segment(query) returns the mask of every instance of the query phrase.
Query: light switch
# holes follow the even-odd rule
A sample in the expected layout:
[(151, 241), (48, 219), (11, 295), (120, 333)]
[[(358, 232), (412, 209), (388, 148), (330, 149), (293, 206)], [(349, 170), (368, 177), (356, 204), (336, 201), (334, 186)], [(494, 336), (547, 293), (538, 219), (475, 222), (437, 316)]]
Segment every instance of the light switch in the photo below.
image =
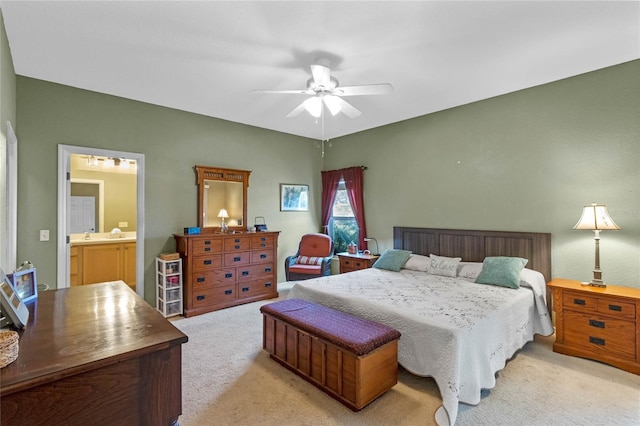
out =
[(40, 230), (40, 241), (49, 241), (49, 230)]

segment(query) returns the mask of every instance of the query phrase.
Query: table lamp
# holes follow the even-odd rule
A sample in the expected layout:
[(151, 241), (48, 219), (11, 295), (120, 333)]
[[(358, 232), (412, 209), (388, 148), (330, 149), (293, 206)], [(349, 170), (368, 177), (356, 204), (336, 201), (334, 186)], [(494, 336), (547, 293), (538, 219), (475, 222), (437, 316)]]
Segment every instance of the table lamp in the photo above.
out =
[(374, 238), (364, 238), (364, 240), (365, 242), (374, 241), (376, 245), (376, 250), (371, 252), (372, 255), (377, 255), (379, 254), (378, 249), (378, 244), (376, 239)]
[(228, 227), (225, 221), (225, 218), (229, 218), (228, 212), (227, 212), (225, 208), (221, 209), (217, 217), (221, 218), (221, 231), (222, 233), (226, 233), (228, 231)]
[(620, 228), (612, 219), (609, 214), (606, 205), (601, 205), (593, 202), (592, 204), (584, 207), (582, 214), (578, 222), (573, 229), (582, 230), (593, 230), (595, 234), (595, 266), (593, 272), (593, 279), (587, 284), (597, 287), (607, 287), (602, 278), (602, 271), (600, 268), (599, 243), (600, 238), (599, 234), (601, 230), (619, 230)]

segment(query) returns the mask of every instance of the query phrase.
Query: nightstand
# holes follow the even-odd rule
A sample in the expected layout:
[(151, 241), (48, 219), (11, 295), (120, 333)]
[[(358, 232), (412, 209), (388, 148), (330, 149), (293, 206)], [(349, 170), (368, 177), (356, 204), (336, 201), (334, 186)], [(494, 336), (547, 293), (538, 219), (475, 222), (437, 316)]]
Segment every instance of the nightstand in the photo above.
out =
[(379, 257), (379, 255), (363, 254), (364, 253), (352, 254), (345, 252), (341, 253), (336, 253), (340, 261), (340, 273), (352, 272), (353, 271), (370, 268), (375, 262)]
[(554, 352), (597, 360), (636, 374), (640, 374), (640, 289), (610, 285), (605, 288), (592, 287), (576, 281), (561, 279), (555, 279), (548, 283), (553, 297), (553, 310), (556, 315), (556, 338), (553, 348)]

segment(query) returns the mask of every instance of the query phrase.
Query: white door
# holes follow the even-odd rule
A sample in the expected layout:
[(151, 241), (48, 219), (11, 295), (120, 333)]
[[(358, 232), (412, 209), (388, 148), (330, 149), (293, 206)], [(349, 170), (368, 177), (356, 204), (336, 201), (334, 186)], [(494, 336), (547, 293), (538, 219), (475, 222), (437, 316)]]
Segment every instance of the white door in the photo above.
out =
[(95, 221), (95, 197), (87, 196), (70, 196), (70, 209), (69, 213), (70, 219), (70, 233), (79, 233), (88, 232), (92, 233), (96, 232)]

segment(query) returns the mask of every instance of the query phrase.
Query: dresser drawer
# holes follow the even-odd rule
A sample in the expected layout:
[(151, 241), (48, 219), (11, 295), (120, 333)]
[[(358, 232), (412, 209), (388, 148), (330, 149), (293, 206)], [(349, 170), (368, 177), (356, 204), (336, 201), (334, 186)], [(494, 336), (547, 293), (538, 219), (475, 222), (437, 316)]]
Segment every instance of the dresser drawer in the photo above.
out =
[(243, 298), (247, 297), (251, 297), (262, 294), (270, 293), (274, 291), (275, 285), (272, 279), (267, 277), (261, 279), (238, 283), (238, 297)]
[(274, 248), (275, 246), (276, 237), (273, 235), (255, 235), (251, 237), (251, 248), (254, 250), (259, 249), (270, 248)]
[(230, 285), (214, 287), (200, 290), (195, 290), (193, 294), (191, 302), (194, 308), (207, 307), (213, 305), (217, 305), (235, 301), (237, 296), (235, 283)]
[(275, 269), (272, 263), (264, 263), (266, 264), (251, 265), (239, 267), (237, 273), (237, 281), (249, 281), (261, 277), (269, 276), (274, 274)]
[(583, 293), (571, 292), (564, 292), (562, 302), (563, 307), (569, 309), (587, 312), (597, 312), (597, 297)]
[(245, 251), (249, 251), (251, 242), (249, 237), (245, 236), (235, 236), (237, 237), (228, 238), (224, 239), (224, 251), (226, 252)]
[(251, 264), (266, 263), (270, 263), (274, 262), (274, 254), (273, 250), (261, 250), (257, 251), (251, 251)]
[(635, 336), (635, 322), (586, 313), (582, 313), (566, 310), (564, 314), (564, 344), (582, 348), (594, 354), (603, 354), (632, 360), (636, 359)]
[(600, 299), (599, 297), (597, 307), (597, 312), (622, 318), (627, 318), (632, 319), (636, 318), (636, 308), (635, 304), (620, 300), (608, 298), (609, 299)]
[(224, 255), (224, 266), (239, 266), (249, 264), (251, 260), (251, 252), (234, 252), (232, 253), (228, 253)]
[(222, 241), (218, 239), (212, 239), (205, 238), (201, 239), (197, 239), (192, 242), (192, 251), (191, 255), (195, 256), (214, 253), (220, 252), (222, 248)]
[(193, 288), (197, 289), (206, 287), (217, 286), (221, 284), (235, 283), (236, 279), (236, 268), (222, 268), (220, 269), (215, 269), (207, 271), (195, 272), (192, 275)]
[(192, 261), (192, 265), (193, 271), (204, 271), (209, 270), (212, 268), (218, 268), (222, 266), (222, 255), (217, 254), (211, 254), (204, 256), (198, 256), (194, 257)]

